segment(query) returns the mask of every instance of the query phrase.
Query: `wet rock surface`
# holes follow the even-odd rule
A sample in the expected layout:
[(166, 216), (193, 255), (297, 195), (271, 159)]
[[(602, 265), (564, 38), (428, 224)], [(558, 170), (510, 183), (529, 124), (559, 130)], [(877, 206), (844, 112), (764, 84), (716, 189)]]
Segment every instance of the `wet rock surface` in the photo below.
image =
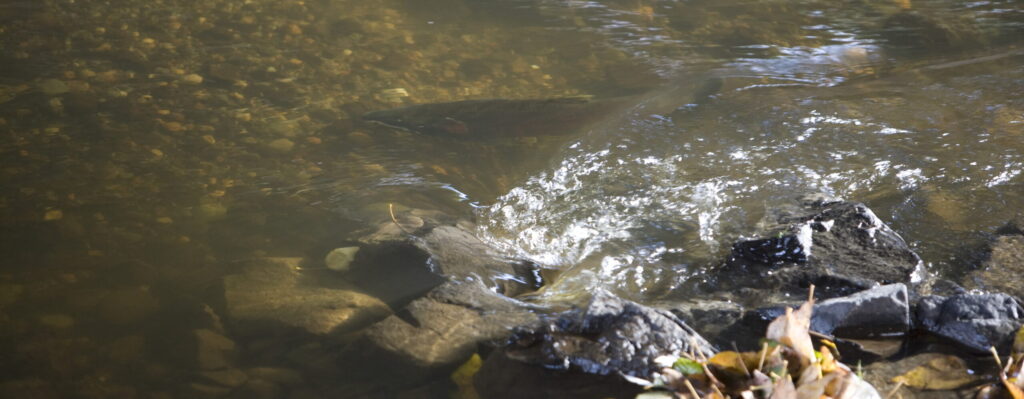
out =
[(779, 210), (769, 218), (769, 238), (758, 239), (739, 242), (734, 245), (732, 254), (720, 272), (724, 285), (755, 289), (770, 289), (798, 295), (814, 283), (820, 296), (826, 298), (844, 295), (870, 288), (877, 283), (908, 283), (922, 265), (920, 258), (897, 233), (887, 226), (865, 204), (824, 199), (808, 199), (796, 208)]
[(986, 353), (993, 346), (1002, 351), (1007, 350), (1012, 342), (1014, 334), (1024, 323), (1024, 310), (1016, 299), (1006, 294), (963, 294), (946, 297), (932, 296), (922, 298), (916, 308), (914, 316), (916, 327), (954, 342), (973, 352)]
[(373, 297), (354, 291), (349, 283), (330, 270), (303, 270), (299, 265), (299, 259), (283, 258), (269, 258), (251, 261), (241, 273), (225, 277), (224, 284), (227, 314), (231, 323), (243, 331), (253, 334), (264, 334), (284, 328), (297, 328), (312, 334), (338, 334), (355, 330), (387, 316), (392, 312), (385, 303)]
[(825, 334), (846, 338), (873, 338), (899, 336), (908, 333), (911, 328), (910, 306), (907, 288), (904, 284), (892, 284), (875, 288), (844, 297), (825, 300), (815, 305), (811, 325), (811, 330)]
[(423, 297), (412, 301), (404, 309), (366, 329), (358, 342), (350, 347), (351, 355), (371, 362), (394, 372), (399, 371), (412, 381), (453, 368), (473, 354), (480, 343), (504, 340), (514, 327), (535, 323), (538, 317), (522, 305), (488, 290), (480, 281), (472, 281), (448, 282), (436, 288)]
[[(822, 301), (815, 304), (810, 327), (812, 331), (839, 339), (897, 339), (907, 334), (913, 326), (910, 316), (910, 304), (907, 287), (903, 284), (893, 284), (877, 287), (846, 296)], [(687, 309), (676, 310), (695, 325), (699, 323), (720, 323), (724, 325), (717, 328), (718, 334), (708, 335), (715, 344), (725, 348), (735, 345), (744, 350), (756, 350), (759, 341), (770, 322), (785, 313), (785, 306), (772, 306), (740, 312), (730, 307), (724, 314), (721, 310), (709, 313)], [(864, 348), (845, 340), (839, 345), (847, 345), (853, 354), (867, 358), (877, 358)], [(789, 307), (796, 307), (795, 303)]]
[(669, 311), (647, 307), (618, 297), (604, 290), (597, 290), (586, 306), (568, 311), (547, 320), (533, 328), (518, 331), (513, 338), (513, 343), (504, 349), (510, 358), (550, 369), (573, 369), (596, 375), (624, 374), (646, 377), (656, 368), (654, 359), (663, 355), (678, 355), (682, 353), (701, 353), (707, 355), (713, 354), (713, 347), (693, 329)]

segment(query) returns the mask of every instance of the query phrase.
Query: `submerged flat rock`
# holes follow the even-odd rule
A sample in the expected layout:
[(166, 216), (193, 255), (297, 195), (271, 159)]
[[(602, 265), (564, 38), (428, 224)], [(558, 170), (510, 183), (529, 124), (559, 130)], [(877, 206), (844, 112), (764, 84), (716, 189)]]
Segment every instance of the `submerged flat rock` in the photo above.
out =
[(455, 366), (464, 361), (477, 349), (478, 344), (493, 340), (503, 340), (517, 326), (535, 323), (538, 317), (519, 303), (492, 292), (478, 280), (448, 282), (435, 288), (426, 295), (411, 302), (400, 312), (376, 323), (365, 330), (360, 341), (352, 347), (351, 358), (368, 359), (363, 368), (386, 367), (390, 373), (401, 373), (404, 381), (415, 381), (421, 378)]
[(232, 323), (248, 325), (256, 329), (240, 329), (246, 331), (265, 331), (260, 327), (277, 328), (299, 328), (314, 334), (340, 333), (354, 330), (387, 316), (392, 312), (385, 303), (376, 298), (344, 288), (348, 283), (326, 273), (319, 273), (315, 276), (307, 274), (297, 268), (298, 259), (288, 258), (266, 258), (253, 261), (241, 273), (224, 277), (225, 295), (228, 317)]

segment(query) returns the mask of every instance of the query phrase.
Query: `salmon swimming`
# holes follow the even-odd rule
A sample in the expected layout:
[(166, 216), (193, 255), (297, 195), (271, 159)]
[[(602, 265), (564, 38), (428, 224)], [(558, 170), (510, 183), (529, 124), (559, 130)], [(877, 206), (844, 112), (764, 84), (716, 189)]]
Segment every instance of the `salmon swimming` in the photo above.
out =
[(390, 126), (429, 135), (480, 139), (537, 136), (550, 135), (555, 136), (572, 134), (591, 124), (598, 122), (613, 112), (624, 109), (631, 102), (624, 98), (604, 100), (593, 100), (583, 97), (548, 99), (490, 99), (416, 105), (367, 113), (362, 118)]
[[(363, 119), (423, 134), (456, 138), (482, 139), (509, 138), (535, 136), (563, 136), (575, 134), (588, 127), (641, 104), (651, 104), (653, 98), (666, 97), (675, 102), (675, 95), (652, 95), (618, 97), (595, 100), (585, 96), (547, 99), (489, 99), (415, 105), (371, 112), (363, 115)], [(720, 78), (705, 79), (690, 95), (693, 101), (689, 107), (705, 103), (723, 87)], [(680, 106), (675, 103), (672, 108)]]

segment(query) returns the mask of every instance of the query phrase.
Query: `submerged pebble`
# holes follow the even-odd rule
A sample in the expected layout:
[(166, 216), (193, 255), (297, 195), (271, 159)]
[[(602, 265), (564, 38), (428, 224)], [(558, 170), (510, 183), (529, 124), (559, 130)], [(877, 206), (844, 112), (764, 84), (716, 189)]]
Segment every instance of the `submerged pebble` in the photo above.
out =
[(267, 144), (267, 147), (273, 150), (281, 152), (290, 152), (294, 148), (295, 144), (294, 142), (286, 138), (280, 138), (272, 141)]
[(201, 84), (204, 80), (202, 76), (192, 73), (194, 74), (189, 74), (184, 76), (181, 81), (184, 83), (189, 84), (196, 85)]
[(66, 93), (70, 91), (69, 86), (63, 81), (56, 79), (46, 79), (38, 84), (38, 88), (43, 94), (50, 95), (57, 95)]

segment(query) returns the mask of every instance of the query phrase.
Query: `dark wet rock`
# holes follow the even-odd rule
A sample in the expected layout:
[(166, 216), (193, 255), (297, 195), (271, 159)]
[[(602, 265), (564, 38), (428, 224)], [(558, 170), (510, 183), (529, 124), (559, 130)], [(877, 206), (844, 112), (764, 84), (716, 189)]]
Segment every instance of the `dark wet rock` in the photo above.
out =
[(617, 297), (605, 290), (595, 292), (586, 307), (573, 309), (547, 319), (536, 325), (523, 327), (513, 337), (509, 345), (491, 353), (474, 379), (474, 385), (482, 397), (495, 398), (534, 397), (539, 398), (586, 397), (633, 398), (638, 392), (638, 387), (625, 382), (618, 374), (626, 374), (648, 378), (657, 367), (654, 361), (658, 356), (679, 354), (694, 351), (710, 355), (713, 351), (712, 346), (695, 331), (669, 311), (647, 307)]
[[(847, 296), (822, 301), (816, 304), (812, 313), (811, 330), (844, 341), (839, 345), (844, 345), (852, 351), (843, 353), (866, 359), (878, 358), (875, 352), (848, 339), (875, 339), (890, 338), (907, 334), (912, 327), (910, 316), (910, 307), (907, 287), (903, 283), (876, 287)], [(742, 350), (756, 350), (759, 340), (772, 320), (785, 314), (785, 306), (773, 306), (748, 311), (725, 327), (719, 329), (720, 334), (708, 336), (717, 345), (735, 344)], [(723, 318), (724, 323), (729, 323), (729, 318)], [(799, 306), (794, 303), (790, 307)]]
[(225, 298), (228, 318), (233, 325), (240, 326), (239, 331), (262, 334), (272, 331), (298, 329), (314, 334), (337, 334), (353, 331), (388, 316), (392, 312), (385, 303), (373, 297), (351, 290), (351, 284), (343, 280), (341, 276), (328, 270), (302, 270), (299, 266), (299, 260), (292, 258), (268, 258), (255, 260), (246, 265), (241, 273), (224, 277)]
[[(815, 304), (811, 322), (811, 330), (831, 337), (845, 358), (867, 361), (873, 361), (893, 354), (900, 346), (899, 338), (909, 333), (912, 327), (908, 289), (903, 283), (877, 287), (848, 296), (826, 300)], [(783, 314), (784, 308), (776, 308), (761, 315), (766, 323)]]
[(1024, 216), (1017, 216), (1009, 221), (1003, 226), (997, 229), (996, 233), (1002, 235), (1024, 235)]
[[(736, 340), (727, 338), (730, 334), (731, 325), (740, 319), (744, 314), (744, 308), (738, 304), (734, 302), (705, 299), (698, 301), (690, 301), (661, 306), (667, 309), (696, 330), (702, 336), (708, 339), (714, 344), (720, 347), (729, 347), (730, 341)], [(756, 340), (764, 331), (751, 331), (743, 330)], [(717, 339), (721, 337), (726, 339)]]
[(1009, 349), (1014, 333), (1024, 322), (1024, 310), (1016, 299), (1006, 294), (962, 294), (948, 297), (932, 296), (922, 298), (916, 308), (914, 317), (916, 327), (959, 344), (965, 348), (978, 353), (986, 353), (992, 345), (1002, 352)]
[(811, 323), (811, 330), (830, 335), (846, 338), (876, 338), (887, 336), (905, 335), (911, 327), (909, 297), (907, 287), (903, 284), (890, 284), (857, 293), (849, 296), (822, 301), (815, 305)]
[(841, 296), (868, 289), (878, 283), (908, 283), (921, 266), (921, 260), (898, 234), (883, 223), (868, 207), (861, 203), (818, 199), (805, 202), (797, 209), (780, 209), (768, 222), (773, 224), (766, 229), (768, 238), (750, 240), (736, 243), (719, 279), (724, 288), (746, 287), (776, 293), (800, 295), (812, 284), (818, 287), (815, 293), (824, 298)]
[(526, 309), (523, 305), (494, 293), (477, 280), (448, 282), (436, 288), (425, 296), (411, 302), (401, 311), (381, 321), (366, 329), (361, 339), (349, 347), (353, 352), (349, 357), (367, 359), (355, 372), (360, 372), (380, 367), (386, 368), (390, 374), (401, 375), (406, 382), (437, 373), (448, 371), (464, 361), (477, 350), (478, 343), (505, 339), (514, 327), (535, 323), (538, 317)]
[(647, 307), (618, 297), (604, 290), (598, 290), (585, 307), (574, 309), (547, 320), (535, 327), (518, 331), (510, 345), (504, 349), (510, 358), (550, 369), (571, 369), (597, 375), (626, 374), (646, 378), (657, 368), (654, 359), (660, 356), (696, 352), (710, 356), (715, 349), (694, 330), (669, 311)]
[[(999, 292), (1004, 292), (1024, 299), (1024, 236), (1018, 233), (1008, 235), (998, 236), (992, 244), (989, 257), (978, 270), (972, 271), (969, 275), (965, 284), (970, 288), (977, 288)], [(1000, 231), (1012, 232), (1019, 231), (1019, 224), (1013, 223), (1005, 227)]]

